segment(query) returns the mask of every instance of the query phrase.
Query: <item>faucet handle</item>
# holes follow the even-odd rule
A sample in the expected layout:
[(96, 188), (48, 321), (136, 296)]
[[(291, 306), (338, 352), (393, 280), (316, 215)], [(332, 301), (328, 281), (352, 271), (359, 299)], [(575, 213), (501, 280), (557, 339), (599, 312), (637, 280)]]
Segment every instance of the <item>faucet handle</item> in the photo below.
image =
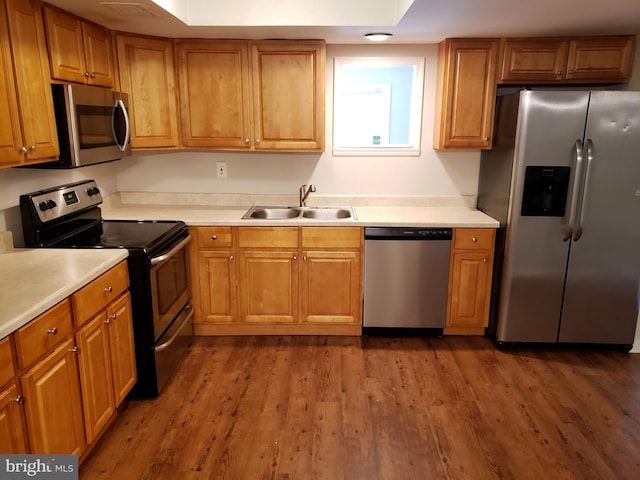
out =
[(309, 191), (312, 193), (316, 192), (316, 186), (313, 184), (312, 183), (309, 187)]

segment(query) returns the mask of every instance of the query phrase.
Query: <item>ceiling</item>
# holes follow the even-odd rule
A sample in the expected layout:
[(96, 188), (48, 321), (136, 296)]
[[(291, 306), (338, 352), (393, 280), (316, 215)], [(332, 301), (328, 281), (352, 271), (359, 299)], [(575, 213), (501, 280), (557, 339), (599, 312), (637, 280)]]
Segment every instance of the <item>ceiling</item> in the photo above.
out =
[[(640, 0), (534, 0), (525, 2), (509, 0), (381, 0), (191, 0), (187, 3), (179, 0), (155, 0), (180, 15), (189, 9), (208, 8), (207, 15), (191, 15), (192, 18), (213, 18), (216, 26), (189, 26), (151, 0), (114, 1), (96, 0), (46, 0), (47, 2), (114, 30), (177, 38), (234, 38), (257, 39), (276, 38), (299, 39), (324, 39), (330, 44), (349, 44), (366, 42), (362, 35), (371, 32), (382, 31), (394, 34), (389, 43), (436, 43), (447, 37), (492, 37), (581, 35), (640, 34)], [(379, 8), (387, 7), (390, 2), (395, 10), (395, 18), (401, 17), (397, 25), (393, 13), (388, 15), (389, 20), (381, 20)], [(344, 19), (336, 19), (335, 13), (341, 3), (348, 14)], [(294, 10), (294, 5), (300, 10), (292, 25), (285, 17)], [(321, 6), (332, 7), (331, 11), (322, 11)], [(123, 5), (109, 6), (104, 3), (118, 3)], [(324, 25), (312, 25), (315, 19)], [(234, 13), (232, 6), (238, 6)], [(408, 7), (405, 15), (400, 15)]]

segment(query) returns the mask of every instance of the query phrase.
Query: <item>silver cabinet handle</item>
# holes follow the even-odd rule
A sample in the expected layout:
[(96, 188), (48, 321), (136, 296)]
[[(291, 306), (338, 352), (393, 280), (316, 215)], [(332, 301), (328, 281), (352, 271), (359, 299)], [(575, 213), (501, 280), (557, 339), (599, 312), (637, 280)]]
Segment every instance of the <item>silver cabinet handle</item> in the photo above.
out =
[(260, 143), (260, 139), (256, 139), (255, 141), (255, 145), (259, 145)]
[(47, 329), (47, 334), (57, 335), (58, 331), (56, 327), (54, 327), (48, 330)]
[(296, 261), (297, 261), (297, 256), (293, 256), (293, 260)]
[(487, 257), (483, 258), (483, 263), (486, 264), (488, 263), (488, 259), (486, 258)]
[(96, 75), (94, 71), (92, 74), (91, 72), (91, 77), (94, 78), (96, 77)]
[(473, 243), (477, 243), (477, 239), (476, 237), (472, 237), (472, 241)]
[(307, 256), (303, 256), (303, 260), (306, 261), (307, 261)]
[(28, 148), (27, 150), (26, 146), (23, 146), (19, 149), (20, 153), (26, 154), (28, 152)]
[(217, 235), (212, 235), (211, 238), (212, 240), (216, 240), (217, 239)]
[(30, 149), (31, 151), (35, 151), (37, 150), (37, 146), (35, 145), (31, 145)]
[(249, 138), (245, 138), (244, 141), (244, 143), (248, 145), (250, 143), (250, 139)]
[(90, 75), (91, 74), (87, 71), (85, 71), (85, 77), (89, 77)]
[(485, 136), (484, 138), (485, 139), (483, 140), (488, 142), (489, 141), (489, 137)]
[(230, 261), (233, 261), (234, 260), (234, 256), (232, 255), (230, 255), (229, 258)]
[(110, 324), (112, 320), (116, 320), (117, 318), (117, 314), (115, 313), (107, 317), (107, 318), (104, 323), (108, 325)]
[(107, 293), (112, 293), (113, 289), (110, 285), (103, 290)]
[(69, 352), (77, 354), (79, 353), (79, 350), (77, 346), (75, 346), (70, 350), (69, 351)]
[(21, 395), (19, 395), (15, 398), (15, 402), (20, 405), (23, 405), (24, 403), (24, 397)]

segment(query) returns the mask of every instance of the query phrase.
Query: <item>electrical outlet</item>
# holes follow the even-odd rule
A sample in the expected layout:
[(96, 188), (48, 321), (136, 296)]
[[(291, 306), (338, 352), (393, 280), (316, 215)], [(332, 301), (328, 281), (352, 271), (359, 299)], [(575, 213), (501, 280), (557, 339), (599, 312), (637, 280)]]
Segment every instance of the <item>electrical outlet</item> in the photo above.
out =
[(218, 178), (227, 178), (227, 166), (226, 162), (216, 162), (217, 179)]

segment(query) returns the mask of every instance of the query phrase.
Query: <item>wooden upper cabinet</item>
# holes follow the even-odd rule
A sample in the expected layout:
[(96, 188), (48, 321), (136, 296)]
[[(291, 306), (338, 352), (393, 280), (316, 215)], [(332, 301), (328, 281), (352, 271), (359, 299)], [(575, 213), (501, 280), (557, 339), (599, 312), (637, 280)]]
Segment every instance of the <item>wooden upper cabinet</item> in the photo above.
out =
[(434, 127), (434, 149), (485, 149), (491, 147), (491, 142), (496, 85), (495, 78), (495, 69), (498, 46), (498, 39), (447, 39), (438, 45), (438, 64), (436, 100), (436, 117)]
[(119, 34), (116, 38), (121, 90), (129, 94), (129, 115), (131, 126), (131, 141), (133, 149), (161, 149), (178, 148), (178, 125), (173, 43), (170, 39), (153, 38)]
[(52, 77), (61, 80), (113, 88), (115, 81), (113, 55), (110, 32), (103, 27), (83, 21), (79, 18), (46, 5), (44, 9), (46, 31), (49, 48), (49, 58)]
[(50, 83), (51, 82), (42, 14), (39, 0), (6, 0), (6, 13), (3, 3), (0, 7), (1, 19), (8, 19), (8, 32), (4, 24), (0, 25), (0, 47), (2, 55), (2, 79), (0, 83), (5, 88), (0, 95), (0, 112), (2, 112), (0, 139), (0, 149), (3, 154), (1, 162), (6, 166), (10, 166), (43, 162), (57, 157), (59, 153), (57, 134)]
[(325, 42), (298, 42), (276, 41), (255, 42), (206, 40), (178, 40), (177, 47), (179, 90), (181, 117), (181, 143), (183, 147), (259, 150), (305, 150), (322, 151), (324, 147), (325, 59)]
[(254, 124), (254, 147), (259, 150), (266, 149), (289, 150), (324, 150), (325, 59), (326, 55), (324, 42), (294, 43), (274, 42), (252, 43), (253, 96)]
[(590, 83), (599, 82), (604, 83), (625, 82), (629, 80), (631, 69), (633, 50), (635, 40), (633, 36), (616, 36), (612, 37), (540, 38), (502, 39), (503, 53), (498, 83)]
[(177, 49), (182, 146), (190, 148), (251, 148), (251, 118), (249, 56), (248, 44), (244, 42), (194, 41), (184, 40), (177, 43)]

